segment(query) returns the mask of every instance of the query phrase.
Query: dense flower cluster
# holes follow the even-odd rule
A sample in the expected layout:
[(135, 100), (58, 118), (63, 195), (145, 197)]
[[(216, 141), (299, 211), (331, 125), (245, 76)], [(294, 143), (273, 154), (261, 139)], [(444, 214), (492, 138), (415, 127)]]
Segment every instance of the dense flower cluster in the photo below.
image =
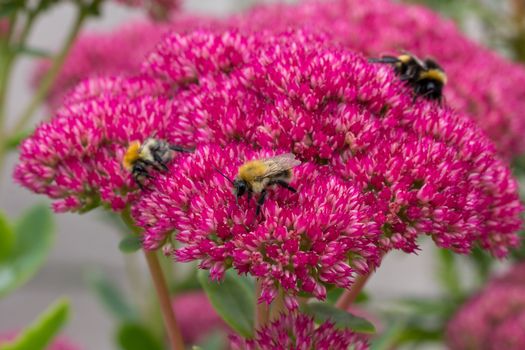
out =
[(214, 310), (207, 297), (201, 290), (197, 292), (189, 292), (181, 294), (177, 294), (172, 300), (173, 309), (178, 318), (183, 339), (190, 344), (195, 344), (199, 341), (201, 341), (215, 331), (228, 329), (222, 320)]
[[(80, 350), (80, 347), (74, 344), (67, 339), (63, 337), (57, 337), (45, 350)], [(10, 332), (6, 333), (0, 334), (0, 346), (4, 345), (12, 340), (16, 339), (18, 332)]]
[[(220, 278), (224, 270), (232, 266), (242, 273), (249, 273), (263, 281), (263, 301), (272, 301), (280, 285), (292, 296), (299, 292), (308, 292), (323, 300), (326, 283), (348, 288), (355, 272), (365, 273), (377, 266), (383, 251), (398, 248), (410, 253), (417, 249), (416, 237), (422, 234), (430, 234), (439, 246), (467, 253), (476, 242), (498, 256), (506, 255), (508, 247), (518, 244), (514, 232), (519, 226), (520, 205), (516, 193), (516, 185), (505, 165), (496, 158), (491, 145), (469, 120), (435, 104), (413, 99), (406, 87), (396, 79), (389, 68), (369, 64), (366, 59), (336, 46), (326, 46), (325, 37), (302, 31), (286, 32), (280, 35), (245, 36), (233, 31), (220, 34), (199, 32), (184, 36), (173, 34), (165, 38), (143, 67), (143, 73), (161, 80), (169, 86), (182, 87), (183, 106), (179, 111), (180, 135), (208, 145), (199, 147), (195, 153), (174, 161), (168, 174), (158, 177), (152, 184), (153, 191), (144, 194), (134, 209), (135, 220), (145, 229), (145, 247), (155, 248), (163, 244), (169, 232), (177, 231), (176, 238), (185, 245), (174, 253), (179, 261), (202, 260), (201, 267), (210, 269), (214, 278)], [(215, 169), (219, 169), (232, 179), (243, 162), (292, 151), (302, 162), (291, 185), (298, 189), (298, 195), (282, 189), (271, 191), (264, 206), (262, 218), (255, 218), (255, 204), (241, 200), (238, 208), (229, 184)], [(287, 300), (289, 307), (295, 307), (293, 298)]]
[(337, 330), (333, 324), (327, 322), (317, 327), (311, 317), (300, 314), (290, 314), (286, 315), (282, 315), (274, 322), (258, 331), (254, 339), (246, 340), (233, 335), (231, 338), (231, 345), (234, 350), (264, 350), (287, 349), (320, 350), (365, 350), (369, 348), (367, 342), (360, 336), (349, 330)]
[[(477, 243), (497, 256), (506, 255), (508, 248), (516, 245), (520, 208), (516, 185), (507, 167), (496, 158), (494, 149), (472, 122), (448, 109), (422, 99), (414, 101), (408, 88), (396, 78), (390, 68), (368, 63), (366, 58), (327, 42), (325, 34), (290, 30), (278, 35), (198, 30), (188, 34), (168, 34), (142, 65), (142, 75), (130, 78), (102, 78), (85, 81), (69, 97), (54, 119), (40, 126), (21, 146), (20, 162), (15, 171), (17, 181), (32, 190), (55, 199), (54, 208), (58, 211), (84, 211), (101, 204), (118, 211), (136, 202), (132, 210), (137, 223), (145, 229), (144, 246), (152, 250), (163, 245), (172, 231), (184, 246), (173, 252), (179, 261), (201, 260), (201, 267), (209, 269), (218, 280), (228, 267), (258, 277), (263, 285), (262, 301), (271, 302), (281, 285), (287, 292), (287, 306), (296, 307), (295, 294), (304, 291), (324, 300), (327, 285), (350, 286), (356, 273), (363, 274), (379, 265), (383, 252), (393, 249), (415, 252), (419, 235), (430, 234), (438, 245), (466, 254)], [(242, 198), (237, 206), (229, 184), (215, 169), (233, 178), (243, 161), (291, 152), (302, 162), (291, 185), (298, 189), (298, 194), (282, 189), (271, 190), (260, 217), (255, 217), (255, 205)], [(179, 154), (170, 164), (170, 170), (146, 184), (148, 190), (139, 194), (129, 174), (119, 164), (129, 142), (153, 136), (187, 147), (197, 147), (195, 154)]]
[(388, 0), (341, 0), (323, 1), (313, 0), (300, 2), (296, 4), (274, 4), (260, 7), (248, 13), (233, 17), (229, 22), (231, 26), (245, 30), (259, 31), (264, 30), (280, 31), (290, 27), (313, 29), (326, 32), (330, 39), (346, 47), (372, 57), (387, 54), (399, 54), (401, 50), (406, 50), (422, 57), (432, 56), (443, 66), (448, 75), (449, 81), (445, 89), (446, 103), (475, 120), (491, 139), (495, 142), (500, 153), (507, 157), (518, 155), (525, 151), (525, 140), (522, 136), (525, 131), (525, 118), (522, 113), (525, 108), (525, 89), (521, 83), (525, 78), (525, 69), (521, 66), (513, 63), (471, 41), (461, 34), (451, 21), (443, 19), (425, 7), (408, 5)]
[(63, 107), (52, 121), (41, 125), (30, 138), (25, 141), (21, 147), (21, 162), (15, 170), (15, 177), (18, 182), (37, 193), (43, 193), (56, 200), (53, 205), (55, 211), (86, 211), (101, 204), (110, 206), (113, 210), (121, 210), (135, 198), (137, 193), (127, 191), (135, 186), (128, 173), (121, 167), (120, 162), (127, 146), (131, 141), (144, 138), (155, 133), (160, 137), (167, 137), (168, 117), (172, 115), (173, 105), (167, 99), (147, 96), (129, 97), (122, 95), (114, 96), (109, 92), (104, 92), (95, 98)]
[[(495, 143), (500, 153), (506, 157), (517, 156), (525, 150), (525, 141), (521, 136), (525, 131), (525, 119), (520, 115), (525, 106), (525, 89), (521, 88), (525, 75), (523, 68), (474, 43), (461, 34), (451, 22), (443, 19), (423, 7), (406, 5), (388, 0), (336, 0), (326, 1), (310, 0), (294, 4), (276, 4), (259, 7), (249, 12), (222, 21), (187, 16), (182, 14), (173, 15), (167, 26), (173, 31), (183, 32), (197, 28), (238, 28), (242, 31), (271, 31), (278, 33), (291, 27), (324, 33), (326, 39), (373, 57), (385, 54), (397, 54), (402, 50), (407, 50), (423, 57), (430, 56), (436, 58), (448, 73), (449, 81), (445, 89), (446, 103), (475, 120)], [(131, 28), (117, 31), (114, 35), (88, 36), (80, 41), (50, 97), (53, 104), (59, 101), (56, 95), (81, 79), (97, 72), (104, 73), (130, 72), (138, 66), (137, 60), (155, 41), (153, 37), (158, 36), (155, 29), (142, 30), (140, 24), (135, 31)], [(89, 62), (98, 62), (96, 67), (86, 63), (85, 58), (97, 58)]]
[(507, 274), (493, 281), (483, 290), (466, 303), (454, 317), (447, 327), (447, 343), (451, 350), (467, 350), (471, 349), (488, 350), (497, 350), (501, 349), (516, 350), (525, 348), (525, 281), (523, 275), (525, 265), (522, 263), (517, 265)]

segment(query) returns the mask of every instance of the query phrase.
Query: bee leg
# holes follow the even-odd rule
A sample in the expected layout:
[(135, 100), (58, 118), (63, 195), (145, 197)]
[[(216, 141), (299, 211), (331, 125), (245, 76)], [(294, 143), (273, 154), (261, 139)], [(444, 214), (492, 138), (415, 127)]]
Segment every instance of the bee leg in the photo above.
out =
[(141, 190), (145, 190), (144, 184), (140, 181), (139, 177), (142, 176), (147, 177), (145, 178), (152, 179), (153, 177), (147, 171), (142, 164), (136, 164), (133, 169), (132, 176), (135, 182)]
[(159, 164), (163, 171), (168, 171), (168, 168), (166, 164), (160, 156), (159, 154), (155, 153), (153, 153), (153, 156), (156, 163)]
[(134, 181), (137, 185), (141, 191), (144, 191), (145, 189), (144, 185), (142, 183), (139, 179), (138, 174), (137, 175), (133, 175), (132, 177)]
[(284, 188), (285, 188), (294, 193), (297, 193), (297, 190), (291, 186), (285, 181), (281, 180), (278, 180), (274, 182), (274, 183)]
[(259, 216), (261, 209), (261, 208), (264, 203), (267, 193), (267, 191), (265, 190), (263, 190), (260, 195), (257, 201), (256, 213), (256, 217)]
[(155, 162), (148, 160), (142, 160), (142, 162), (146, 165), (153, 167), (154, 169), (158, 171), (162, 171), (164, 169)]
[(251, 201), (253, 193), (250, 191), (248, 191), (247, 198), (248, 196), (247, 201), (249, 203)]
[(188, 149), (175, 145), (169, 145), (169, 147), (171, 150), (179, 152), (192, 153), (194, 152), (194, 149)]

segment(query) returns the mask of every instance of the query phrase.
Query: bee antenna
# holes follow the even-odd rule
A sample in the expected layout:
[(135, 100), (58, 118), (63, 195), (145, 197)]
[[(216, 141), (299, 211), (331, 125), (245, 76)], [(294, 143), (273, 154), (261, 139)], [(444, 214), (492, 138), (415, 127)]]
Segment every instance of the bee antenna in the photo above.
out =
[(216, 167), (214, 165), (215, 170), (220, 174), (226, 179), (233, 185), (234, 185), (234, 182), (228, 177), (223, 173)]

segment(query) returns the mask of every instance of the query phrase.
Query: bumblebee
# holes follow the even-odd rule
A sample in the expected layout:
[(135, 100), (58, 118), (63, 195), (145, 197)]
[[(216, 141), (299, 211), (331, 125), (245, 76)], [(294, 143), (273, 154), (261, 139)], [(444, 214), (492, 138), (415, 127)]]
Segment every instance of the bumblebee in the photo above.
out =
[(397, 57), (391, 56), (384, 56), (380, 58), (375, 58), (369, 59), (369, 62), (376, 63), (381, 63), (392, 64), (397, 75), (411, 86), (414, 92), (414, 98), (420, 96), (432, 100), (436, 100), (441, 102), (443, 88), (447, 82), (447, 77), (443, 69), (434, 60), (427, 58), (422, 60), (415, 56), (410, 54), (403, 54)]
[(295, 158), (294, 154), (288, 153), (269, 158), (249, 161), (239, 167), (237, 176), (233, 181), (217, 169), (217, 171), (231, 183), (233, 187), (233, 192), (236, 197), (236, 201), (246, 193), (250, 202), (253, 194), (260, 194), (257, 200), (256, 215), (258, 216), (266, 198), (267, 194), (267, 188), (273, 185), (278, 185), (296, 194), (297, 190), (288, 184), (292, 179), (292, 169), (302, 163)]
[(175, 152), (193, 152), (193, 150), (186, 149), (179, 146), (170, 144), (164, 140), (152, 138), (147, 138), (142, 144), (138, 141), (131, 142), (124, 155), (122, 162), (124, 169), (131, 172), (133, 178), (141, 190), (144, 190), (143, 179), (146, 178), (153, 178), (149, 172), (153, 169), (157, 171), (168, 171), (167, 163), (172, 160)]

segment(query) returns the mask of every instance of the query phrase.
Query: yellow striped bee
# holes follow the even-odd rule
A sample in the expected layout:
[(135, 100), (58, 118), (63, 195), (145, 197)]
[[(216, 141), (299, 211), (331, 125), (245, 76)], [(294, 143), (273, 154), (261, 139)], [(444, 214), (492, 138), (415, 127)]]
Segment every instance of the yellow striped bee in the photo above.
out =
[(422, 60), (413, 55), (405, 53), (399, 56), (384, 56), (380, 58), (371, 58), (368, 62), (392, 64), (397, 75), (411, 86), (414, 92), (414, 98), (420, 96), (432, 100), (437, 100), (441, 103), (443, 89), (447, 82), (447, 77), (443, 69), (433, 60), (428, 58)]
[(175, 152), (193, 152), (193, 150), (186, 149), (175, 145), (169, 144), (167, 141), (153, 138), (148, 138), (142, 143), (135, 141), (131, 142), (127, 149), (122, 161), (123, 168), (130, 171), (135, 182), (136, 182), (140, 189), (144, 190), (143, 182), (144, 178), (152, 178), (149, 172), (152, 169), (159, 171), (168, 171), (167, 163), (172, 160)]
[(250, 201), (253, 194), (260, 194), (257, 202), (256, 215), (258, 216), (266, 198), (267, 194), (267, 188), (273, 185), (278, 185), (296, 194), (296, 189), (289, 185), (293, 175), (292, 169), (302, 163), (296, 159), (294, 155), (290, 153), (286, 153), (278, 156), (268, 158), (249, 161), (239, 167), (237, 176), (233, 181), (217, 169), (217, 171), (229, 181), (233, 186), (233, 191), (236, 197), (236, 201), (246, 193), (248, 196), (248, 201)]

